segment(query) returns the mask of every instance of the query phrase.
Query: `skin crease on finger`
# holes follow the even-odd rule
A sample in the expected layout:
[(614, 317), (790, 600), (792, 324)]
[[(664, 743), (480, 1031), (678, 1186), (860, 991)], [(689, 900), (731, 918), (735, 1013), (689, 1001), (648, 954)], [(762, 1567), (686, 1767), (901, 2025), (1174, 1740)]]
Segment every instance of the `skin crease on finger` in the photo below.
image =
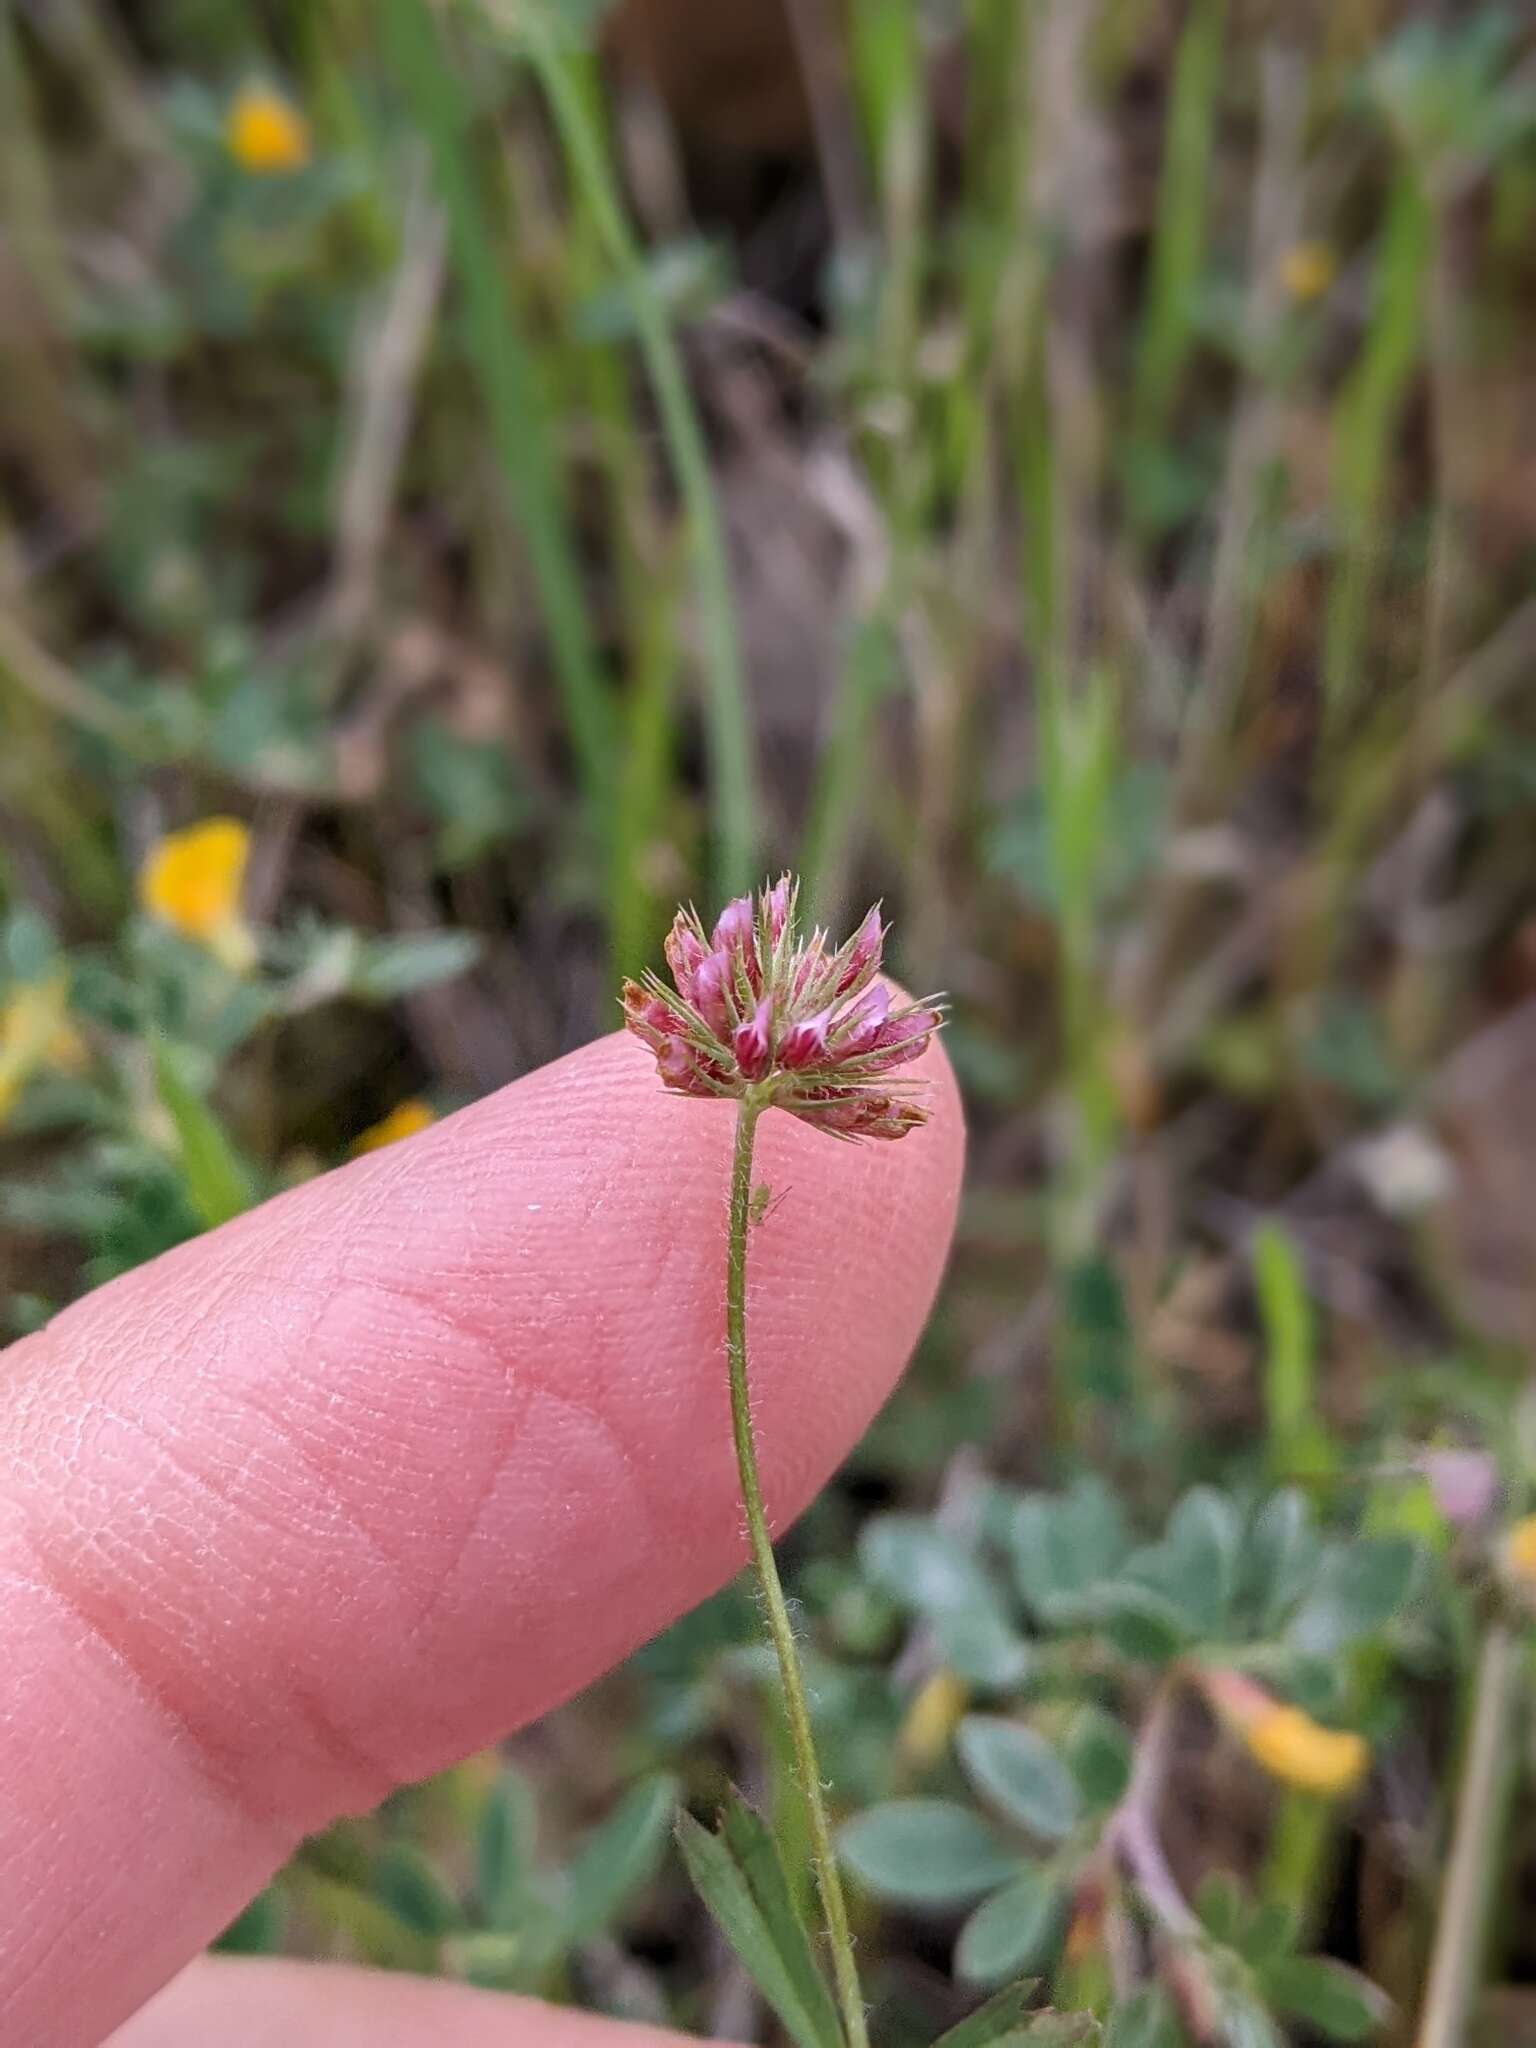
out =
[[(723, 1259), (731, 1107), (667, 1097), (641, 1047), (615, 1036), (556, 1063), (408, 1142), (312, 1182), (85, 1299), (0, 1360), (0, 1425), (11, 1465), (0, 1509), (0, 1590), (9, 1656), (0, 1707), (0, 2007), (8, 2040), (55, 2048), (97, 2043), (231, 1917), (304, 1834), (501, 1735), (566, 1697), (730, 1576), (743, 1552), (723, 1366)], [(904, 1363), (932, 1303), (953, 1225), (964, 1139), (952, 1077), (938, 1048), (911, 1071), (928, 1084), (933, 1123), (897, 1144), (846, 1146), (776, 1114), (760, 1130), (758, 1177), (784, 1198), (753, 1233), (750, 1303), (755, 1413), (775, 1527), (801, 1509), (860, 1434)]]

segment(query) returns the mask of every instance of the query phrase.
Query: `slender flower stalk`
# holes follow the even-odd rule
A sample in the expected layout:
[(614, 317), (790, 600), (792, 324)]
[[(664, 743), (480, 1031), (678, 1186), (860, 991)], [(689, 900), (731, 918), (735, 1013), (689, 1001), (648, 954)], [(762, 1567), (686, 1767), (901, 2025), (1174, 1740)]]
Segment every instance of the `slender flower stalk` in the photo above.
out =
[(874, 909), (844, 946), (835, 949), (821, 929), (802, 940), (796, 922), (797, 888), (787, 875), (758, 897), (733, 900), (708, 933), (694, 911), (679, 913), (665, 947), (674, 986), (654, 975), (623, 985), (625, 1023), (655, 1054), (662, 1083), (675, 1093), (737, 1101), (729, 1206), (726, 1302), (727, 1359), (733, 1438), (751, 1551), (779, 1669), (791, 1742), (807, 1814), (811, 1858), (831, 1951), (837, 1998), (848, 2048), (868, 2048), (865, 2012), (799, 1659), (764, 1507), (751, 1412), (746, 1306), (748, 1237), (753, 1215), (753, 1156), (758, 1123), (773, 1106), (841, 1140), (897, 1139), (927, 1120), (910, 1084), (888, 1077), (923, 1051), (943, 1019), (937, 999), (894, 1008), (890, 989), (877, 979), (885, 932)]
[(863, 2000), (796, 1645), (764, 1508), (751, 1414), (746, 1342), (746, 1278), (755, 1134), (765, 1103), (749, 1093), (738, 1105), (731, 1183), (727, 1273), (727, 1351), (733, 1436), (753, 1563), (778, 1664), (791, 1743), (807, 1813), (811, 1857), (831, 1949), (838, 2002), (850, 2048), (866, 2048), (867, 2034)]

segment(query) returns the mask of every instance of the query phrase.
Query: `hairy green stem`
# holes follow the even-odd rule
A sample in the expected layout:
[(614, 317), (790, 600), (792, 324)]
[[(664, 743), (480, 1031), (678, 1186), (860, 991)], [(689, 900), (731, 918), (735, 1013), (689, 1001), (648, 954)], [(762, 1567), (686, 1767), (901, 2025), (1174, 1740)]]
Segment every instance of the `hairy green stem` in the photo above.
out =
[(1514, 1777), (1512, 1725), (1523, 1674), (1521, 1650), (1510, 1624), (1494, 1618), (1485, 1632), (1473, 1685), (1471, 1717), (1457, 1799), (1457, 1811), (1415, 2048), (1462, 2048), (1483, 1979), (1491, 1907), (1497, 1891), (1500, 1860)]
[(759, 1581), (780, 1673), (790, 1740), (806, 1806), (812, 1860), (832, 1954), (838, 2000), (849, 2048), (867, 2048), (867, 2029), (847, 1913), (838, 1870), (793, 1631), (775, 1559), (763, 1501), (751, 1415), (746, 1346), (746, 1292), (747, 1246), (751, 1210), (753, 1153), (757, 1123), (767, 1104), (753, 1091), (740, 1100), (736, 1126), (730, 1197), (727, 1281), (727, 1348), (733, 1435), (754, 1568)]

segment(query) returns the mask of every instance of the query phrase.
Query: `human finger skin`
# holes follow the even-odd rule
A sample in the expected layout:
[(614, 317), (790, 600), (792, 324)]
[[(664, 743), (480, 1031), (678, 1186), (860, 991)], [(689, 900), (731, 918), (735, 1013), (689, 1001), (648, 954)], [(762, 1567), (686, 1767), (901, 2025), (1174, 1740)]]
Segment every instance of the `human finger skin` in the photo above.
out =
[[(0, 1358), (0, 1434), (10, 1466), (0, 1509), (0, 1608), (8, 1650), (0, 1706), (0, 2002), (9, 2038), (40, 2048), (94, 2045), (229, 1920), (303, 1835), (480, 1746), (565, 1698), (724, 1580), (743, 1558), (722, 1359), (725, 1197), (731, 1106), (667, 1097), (636, 1044), (618, 1036), (588, 1047), (409, 1141), (308, 1184), (98, 1291)], [(928, 1083), (933, 1122), (897, 1145), (842, 1146), (778, 1114), (761, 1126), (759, 1176), (782, 1195), (752, 1239), (750, 1297), (755, 1410), (771, 1514), (779, 1527), (815, 1493), (886, 1394), (927, 1316), (951, 1232), (964, 1141), (953, 1079), (937, 1048), (912, 1073)]]
[(280, 1959), (207, 1957), (196, 1960), (111, 2037), (109, 2048), (277, 2048), (435, 2048), (448, 2041), (456, 2048), (686, 2048), (686, 2037), (657, 2028), (617, 2022), (527, 1998), (477, 1990), (460, 1984), (369, 1970)]

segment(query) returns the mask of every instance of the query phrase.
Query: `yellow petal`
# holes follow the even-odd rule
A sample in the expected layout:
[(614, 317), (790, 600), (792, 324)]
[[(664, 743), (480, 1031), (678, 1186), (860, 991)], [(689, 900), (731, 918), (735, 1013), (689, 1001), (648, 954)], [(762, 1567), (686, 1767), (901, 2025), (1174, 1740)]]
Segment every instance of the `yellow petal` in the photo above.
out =
[(147, 912), (183, 936), (230, 955), (241, 949), (231, 945), (231, 934), (240, 927), (240, 903), (249, 851), (250, 835), (244, 823), (230, 817), (213, 817), (165, 836), (151, 851), (139, 875), (140, 901)]
[(230, 154), (243, 170), (256, 175), (286, 174), (302, 168), (311, 158), (310, 128), (303, 114), (277, 92), (265, 86), (250, 86), (240, 92), (230, 106), (226, 121), (225, 138)]
[(1326, 1729), (1297, 1707), (1276, 1704), (1256, 1716), (1243, 1732), (1248, 1748), (1256, 1760), (1274, 1776), (1299, 1788), (1326, 1795), (1338, 1795), (1354, 1787), (1369, 1765), (1369, 1748), (1358, 1734)]
[(414, 1135), (435, 1122), (435, 1114), (428, 1104), (418, 1098), (408, 1098), (400, 1103), (381, 1120), (363, 1131), (351, 1146), (352, 1154), (357, 1155), (377, 1150)]
[(912, 1698), (898, 1735), (898, 1746), (903, 1756), (918, 1766), (930, 1766), (942, 1755), (968, 1703), (969, 1693), (964, 1681), (948, 1667), (940, 1667), (923, 1684)]

